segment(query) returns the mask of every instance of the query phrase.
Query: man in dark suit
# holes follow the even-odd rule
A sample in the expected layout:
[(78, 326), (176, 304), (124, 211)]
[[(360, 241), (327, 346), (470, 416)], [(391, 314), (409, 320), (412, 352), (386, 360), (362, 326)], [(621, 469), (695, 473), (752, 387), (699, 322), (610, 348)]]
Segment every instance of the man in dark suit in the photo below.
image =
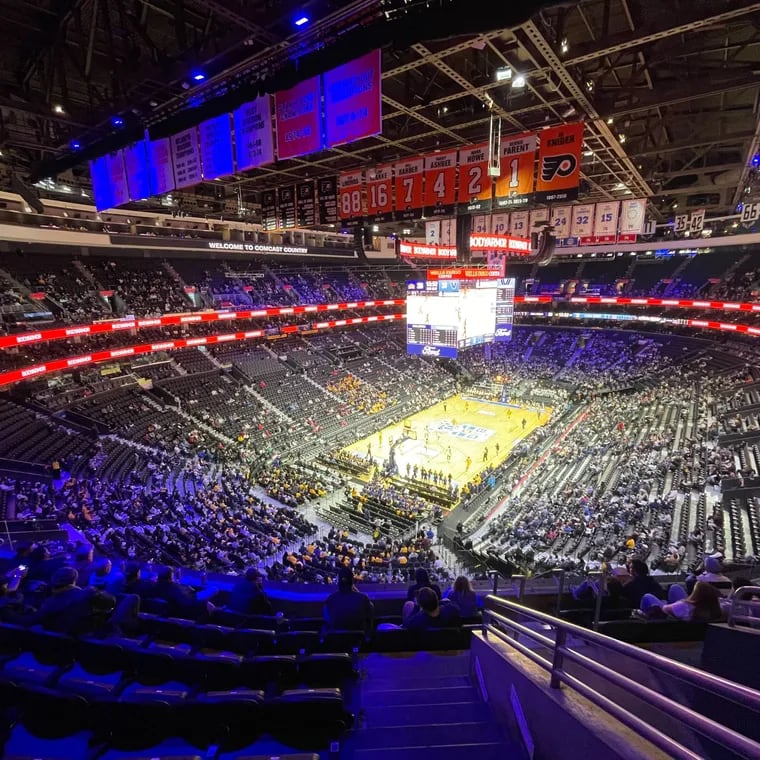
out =
[(360, 630), (367, 631), (371, 630), (373, 615), (373, 604), (367, 595), (357, 590), (354, 584), (352, 571), (348, 568), (342, 568), (338, 573), (338, 591), (330, 595), (325, 602), (323, 613), (328, 630)]

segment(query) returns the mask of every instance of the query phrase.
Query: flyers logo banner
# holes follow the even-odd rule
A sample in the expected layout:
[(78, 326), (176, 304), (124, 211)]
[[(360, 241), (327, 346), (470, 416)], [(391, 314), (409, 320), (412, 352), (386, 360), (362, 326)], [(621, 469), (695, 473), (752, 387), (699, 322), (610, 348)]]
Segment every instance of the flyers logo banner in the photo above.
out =
[(527, 133), (513, 137), (502, 139), (500, 155), (501, 173), (495, 184), (495, 207), (499, 209), (526, 206), (531, 199), (534, 188), (534, 168), (537, 137), (535, 133)]
[(317, 76), (299, 83), (292, 88), (275, 94), (275, 104), (277, 135), (277, 158), (283, 160), (319, 151), (322, 147), (321, 130), (321, 98), (320, 77)]
[(325, 73), (323, 77), (325, 109), (325, 127), (327, 147), (332, 147), (381, 133), (382, 129), (381, 86), (381, 53), (378, 49)]
[(539, 132), (539, 168), (536, 189), (536, 200), (541, 202), (564, 201), (577, 199), (580, 179), (580, 169), (584, 124), (579, 122), (547, 129)]
[(492, 204), (492, 178), (488, 175), (489, 157), (489, 146), (487, 143), (459, 150), (459, 187), (457, 199), (460, 213), (481, 213), (490, 211)]
[(638, 235), (643, 232), (646, 215), (646, 199), (630, 199), (622, 202), (619, 227), (621, 231), (617, 239), (621, 242), (635, 242)]
[(595, 225), (595, 242), (600, 243), (612, 243), (616, 242), (617, 234), (617, 228), (620, 202), (616, 201), (604, 202), (596, 204)]
[(554, 206), (551, 210), (550, 220), (553, 228), (553, 234), (556, 239), (564, 239), (570, 237), (571, 223), (572, 214), (573, 210), (572, 206)]
[(425, 216), (449, 216), (454, 214), (456, 199), (457, 151), (446, 152), (425, 156), (425, 178), (424, 201)]
[(422, 210), (424, 205), (423, 190), (424, 158), (415, 158), (398, 162), (393, 165), (395, 198), (396, 219), (399, 221), (419, 219), (422, 217)]
[(350, 172), (341, 174), (339, 178), (339, 212), (340, 218), (343, 222), (361, 219), (364, 215), (362, 192), (364, 183), (364, 175), (362, 171)]
[(392, 191), (393, 187), (392, 176), (392, 165), (384, 165), (367, 171), (367, 214), (370, 221), (374, 223), (388, 222), (393, 221), (393, 204)]
[(588, 244), (594, 242), (594, 229), (595, 209), (594, 204), (586, 204), (572, 207), (571, 236), (578, 239), (581, 244)]

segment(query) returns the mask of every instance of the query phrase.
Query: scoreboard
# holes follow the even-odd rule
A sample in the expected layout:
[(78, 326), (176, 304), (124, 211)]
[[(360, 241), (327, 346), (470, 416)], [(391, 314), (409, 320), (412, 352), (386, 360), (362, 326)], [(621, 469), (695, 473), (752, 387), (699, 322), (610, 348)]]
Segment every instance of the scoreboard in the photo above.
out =
[[(457, 358), (458, 351), (489, 343), (510, 341), (512, 336), (514, 305), (515, 278), (498, 278), (498, 272), (486, 270), (432, 270), (425, 281), (411, 281), (407, 283), (407, 350), (409, 354), (441, 358)], [(454, 276), (437, 276), (442, 272), (452, 272)]]

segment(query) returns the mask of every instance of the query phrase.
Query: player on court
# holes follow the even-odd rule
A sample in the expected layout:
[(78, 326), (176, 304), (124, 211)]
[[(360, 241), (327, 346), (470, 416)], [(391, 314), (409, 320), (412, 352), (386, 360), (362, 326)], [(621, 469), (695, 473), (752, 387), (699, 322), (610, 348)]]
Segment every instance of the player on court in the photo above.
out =
[(467, 456), (465, 462), (466, 468), (466, 472), (470, 470), (469, 469), (472, 463), (470, 456)]
[(488, 458), (488, 447), (485, 447), (483, 453), (483, 462), (486, 462)]

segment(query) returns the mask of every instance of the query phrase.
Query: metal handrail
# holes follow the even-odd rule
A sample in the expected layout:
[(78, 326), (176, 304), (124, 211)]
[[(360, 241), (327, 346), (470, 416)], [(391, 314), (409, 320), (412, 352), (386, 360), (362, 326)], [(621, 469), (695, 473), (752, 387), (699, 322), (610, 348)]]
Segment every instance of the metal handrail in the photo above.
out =
[[(728, 617), (728, 623), (729, 627), (735, 627), (737, 622), (756, 627), (760, 626), (760, 586), (743, 586), (736, 590), (733, 595)], [(747, 614), (747, 612), (753, 612), (757, 614)]]
[[(665, 752), (680, 760), (697, 760), (700, 755), (632, 714), (565, 669), (564, 664), (566, 660), (577, 664), (616, 687), (623, 689), (710, 740), (722, 745), (739, 756), (753, 760), (760, 756), (760, 744), (711, 719), (693, 712), (681, 704), (571, 648), (568, 643), (572, 636), (610, 652), (620, 654), (665, 673), (691, 685), (760, 713), (760, 692), (719, 678), (713, 675), (513, 602), (489, 595), (486, 600), (487, 607), (483, 612), (483, 636), (492, 635), (508, 644), (550, 673), (550, 686), (556, 689), (564, 683), (641, 735)], [(501, 613), (509, 613), (551, 627), (555, 633), (553, 638)], [(526, 637), (547, 650), (542, 653), (520, 641), (519, 637)]]

